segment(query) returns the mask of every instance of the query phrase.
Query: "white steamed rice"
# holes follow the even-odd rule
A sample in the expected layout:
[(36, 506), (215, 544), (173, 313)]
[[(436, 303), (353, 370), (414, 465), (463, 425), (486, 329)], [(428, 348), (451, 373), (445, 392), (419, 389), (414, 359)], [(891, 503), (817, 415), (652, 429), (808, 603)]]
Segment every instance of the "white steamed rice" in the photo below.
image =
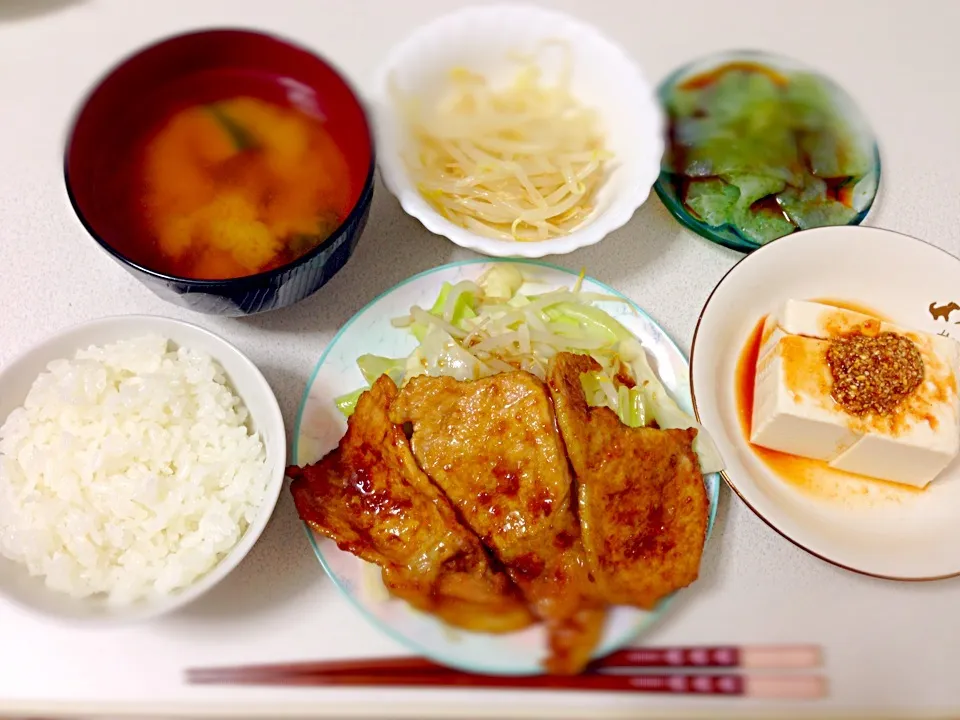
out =
[(74, 359), (53, 361), (32, 385), (23, 407), (14, 410), (0, 429), (0, 554), (25, 565), (31, 574), (44, 577), (48, 587), (79, 597), (103, 594), (111, 604), (123, 604), (185, 588), (207, 573), (239, 541), (261, 504), (268, 479), (265, 448), (259, 435), (248, 429), (248, 411), (227, 383), (223, 369), (209, 357), (185, 348), (173, 349), (165, 338), (150, 336), (80, 351)]

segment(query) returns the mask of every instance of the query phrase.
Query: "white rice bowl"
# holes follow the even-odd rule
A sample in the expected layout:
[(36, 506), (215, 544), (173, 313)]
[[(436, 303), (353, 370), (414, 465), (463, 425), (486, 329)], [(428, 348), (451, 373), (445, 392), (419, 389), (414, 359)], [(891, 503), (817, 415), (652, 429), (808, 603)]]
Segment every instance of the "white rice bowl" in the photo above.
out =
[[(282, 479), (285, 450), (279, 407), (269, 393), (280, 427), (281, 458), (276, 459), (276, 427), (264, 438), (221, 364), (204, 351), (169, 341), (164, 335), (150, 331), (94, 346), (77, 344), (77, 351), (46, 363), (46, 369), (28, 385), (21, 405), (11, 410), (0, 428), (0, 555), (8, 573), (14, 563), (46, 591), (71, 601), (92, 602), (111, 612), (153, 604), (173, 608), (179, 596), (195, 596), (199, 585), (212, 585), (235, 565), (256, 539), (273, 509)], [(268, 393), (269, 387), (249, 361), (231, 348), (257, 375)], [(223, 568), (217, 568), (236, 549), (239, 555)], [(223, 343), (201, 329), (178, 324)]]

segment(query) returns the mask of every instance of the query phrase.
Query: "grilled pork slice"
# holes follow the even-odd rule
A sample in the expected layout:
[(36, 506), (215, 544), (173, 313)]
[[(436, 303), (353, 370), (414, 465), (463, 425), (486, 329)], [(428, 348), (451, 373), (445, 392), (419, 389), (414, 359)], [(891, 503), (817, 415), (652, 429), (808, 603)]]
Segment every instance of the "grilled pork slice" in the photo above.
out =
[(581, 380), (583, 374), (601, 371), (598, 363), (588, 356), (559, 352), (550, 364), (548, 382), (563, 439), (579, 486), (578, 501), (582, 540), (590, 570), (604, 599), (609, 603), (651, 609), (664, 597), (697, 579), (708, 522), (709, 504), (699, 463), (692, 446), (697, 430), (668, 430), (627, 427), (610, 408), (588, 408)]
[(420, 610), (434, 614), (451, 625), (474, 631), (495, 633), (512, 632), (535, 621), (519, 592), (503, 572), (495, 570), (480, 540), (459, 521), (451, 504), (418, 467), (402, 429), (390, 421), (387, 408), (397, 394), (397, 387), (384, 375), (359, 400), (338, 448), (312, 466), (288, 468), (294, 500), (300, 517), (320, 533), (334, 540), (342, 549), (381, 567), (384, 583), (391, 592)]

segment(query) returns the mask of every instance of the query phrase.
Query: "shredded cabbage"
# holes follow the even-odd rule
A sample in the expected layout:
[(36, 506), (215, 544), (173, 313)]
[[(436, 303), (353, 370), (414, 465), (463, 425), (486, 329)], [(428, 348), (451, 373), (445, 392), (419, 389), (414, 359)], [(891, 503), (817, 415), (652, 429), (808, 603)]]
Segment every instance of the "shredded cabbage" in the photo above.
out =
[(383, 374), (389, 375), (396, 383), (400, 383), (404, 377), (406, 364), (406, 359), (394, 359), (368, 354), (366, 354), (357, 359), (357, 363), (367, 383), (371, 385)]
[(345, 417), (350, 417), (353, 413), (360, 397), (370, 386), (358, 389), (354, 391), (338, 397), (334, 401), (337, 408)]
[[(613, 409), (624, 424), (636, 428), (655, 423), (663, 429), (696, 427), (699, 431), (694, 445), (704, 473), (717, 472), (724, 467), (716, 446), (703, 428), (677, 405), (651, 367), (641, 344), (622, 324), (592, 303), (599, 301), (623, 302), (622, 298), (581, 291), (582, 276), (572, 288), (559, 288), (534, 296), (523, 293), (525, 279), (516, 265), (507, 263), (494, 265), (475, 282), (444, 283), (434, 305), (428, 311), (414, 305), (407, 316), (393, 319), (394, 326), (409, 329), (419, 344), (407, 358), (393, 359), (364, 354), (357, 362), (368, 385), (385, 372), (400, 386), (416, 375), (449, 376), (461, 380), (473, 380), (516, 369), (527, 371), (544, 380), (550, 360), (558, 352), (588, 353), (601, 365), (601, 371), (581, 378), (588, 403)], [(337, 407), (349, 417), (362, 390), (337, 398)]]

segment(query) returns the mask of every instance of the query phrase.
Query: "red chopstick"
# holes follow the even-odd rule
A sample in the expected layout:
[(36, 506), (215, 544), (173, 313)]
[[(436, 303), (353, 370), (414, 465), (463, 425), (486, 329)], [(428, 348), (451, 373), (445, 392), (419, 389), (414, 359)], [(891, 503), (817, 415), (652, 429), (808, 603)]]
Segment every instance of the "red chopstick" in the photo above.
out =
[(392, 674), (363, 672), (278, 675), (274, 677), (203, 679), (199, 676), (191, 676), (189, 681), (200, 684), (211, 683), (308, 686), (343, 686), (479, 688), (624, 692), (736, 696), (775, 699), (818, 699), (826, 694), (826, 681), (822, 676), (808, 675), (664, 674), (618, 674), (590, 673), (573, 676), (500, 676), (478, 675), (459, 672), (406, 671)]
[(819, 647), (806, 645), (776, 646), (654, 648), (624, 649), (594, 662), (585, 674), (574, 676), (497, 676), (469, 674), (416, 657), (384, 658), (188, 669), (187, 682), (197, 683), (313, 685), (320, 686), (467, 687), (589, 690), (745, 696), (814, 698), (822, 696), (826, 685), (821, 677), (806, 675), (769, 676), (765, 675), (745, 676), (726, 674), (607, 674), (602, 670), (634, 668), (734, 668), (791, 670), (819, 667), (821, 660)]
[(652, 648), (628, 648), (614, 652), (592, 663), (591, 669), (636, 667), (651, 668), (733, 668), (756, 669), (799, 669), (820, 667), (822, 660), (820, 648), (814, 645), (763, 645), (759, 646), (731, 646)]
[[(729, 646), (661, 648), (628, 648), (614, 652), (591, 663), (589, 670), (621, 668), (686, 668), (801, 669), (820, 667), (821, 661), (820, 647), (812, 645), (777, 645), (771, 646)], [(189, 669), (188, 674), (199, 677), (246, 677), (303, 674), (360, 673), (373, 674), (386, 674), (408, 672), (459, 672), (419, 657), (395, 657), (363, 659), (203, 668)]]

